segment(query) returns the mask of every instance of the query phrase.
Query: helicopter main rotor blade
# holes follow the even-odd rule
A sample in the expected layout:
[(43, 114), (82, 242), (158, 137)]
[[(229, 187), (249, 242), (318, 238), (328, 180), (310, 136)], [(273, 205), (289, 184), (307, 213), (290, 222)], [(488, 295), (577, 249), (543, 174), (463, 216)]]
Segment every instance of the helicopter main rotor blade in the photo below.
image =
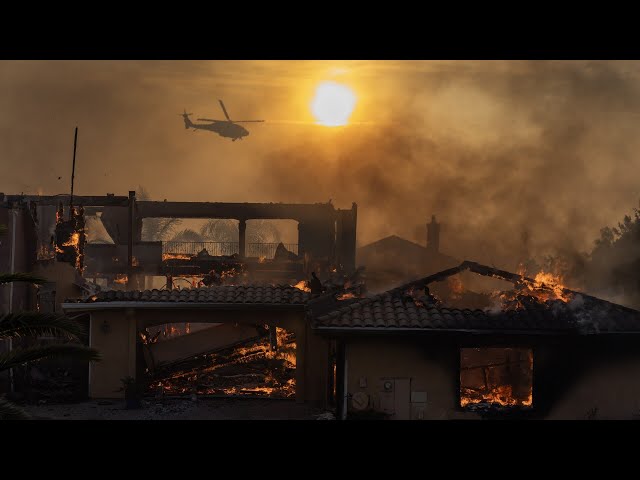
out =
[(260, 122), (265, 122), (265, 120), (240, 120), (238, 121), (234, 121), (231, 123), (243, 123)]
[(214, 122), (227, 123), (226, 121), (220, 120), (211, 119), (203, 118), (199, 118), (196, 120), (201, 121), (207, 121)]
[(221, 106), (225, 116), (228, 121), (232, 121), (231, 120), (227, 112), (223, 102), (219, 98), (219, 102)]

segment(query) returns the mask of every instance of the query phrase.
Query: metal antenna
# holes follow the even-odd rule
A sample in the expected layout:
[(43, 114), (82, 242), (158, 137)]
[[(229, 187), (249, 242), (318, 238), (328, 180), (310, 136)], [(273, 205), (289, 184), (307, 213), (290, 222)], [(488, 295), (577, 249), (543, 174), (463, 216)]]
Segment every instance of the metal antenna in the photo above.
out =
[(70, 206), (70, 216), (71, 214), (71, 210), (73, 206), (73, 201), (74, 181), (75, 171), (76, 155), (76, 151), (78, 131), (78, 127), (76, 127), (75, 130), (74, 140), (73, 161), (72, 170), (71, 183)]

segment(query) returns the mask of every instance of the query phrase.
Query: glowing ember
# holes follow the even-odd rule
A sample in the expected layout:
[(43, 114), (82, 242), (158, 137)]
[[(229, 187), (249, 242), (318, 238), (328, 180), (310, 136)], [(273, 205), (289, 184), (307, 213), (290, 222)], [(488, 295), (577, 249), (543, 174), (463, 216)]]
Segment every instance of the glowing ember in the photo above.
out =
[(454, 299), (459, 298), (464, 292), (464, 287), (462, 282), (460, 278), (456, 275), (447, 278), (447, 283), (449, 288), (452, 296)]
[(191, 260), (192, 256), (183, 254), (163, 253), (162, 255), (162, 259), (163, 261), (170, 260)]
[(57, 252), (50, 247), (51, 246), (45, 245), (41, 245), (38, 250), (37, 255), (37, 259), (40, 260), (47, 260), (55, 258), (55, 253)]
[(528, 407), (532, 406), (532, 380), (533, 358), (532, 351), (527, 349), (497, 348), (462, 348), (461, 353), (460, 390), (460, 405), (463, 407), (476, 404), (490, 404), (498, 406), (509, 406)]
[(241, 273), (236, 270), (237, 269), (231, 268), (230, 269), (222, 271), (220, 274), (221, 279), (226, 279), (238, 276)]
[(276, 331), (278, 348), (271, 351), (269, 338), (264, 337), (256, 341), (202, 356), (196, 360), (192, 367), (183, 366), (162, 380), (158, 378), (150, 385), (151, 389), (166, 395), (186, 394), (207, 395), (230, 395), (290, 398), (295, 395), (296, 342), (293, 334), (278, 327)]
[(308, 286), (308, 285), (307, 281), (303, 280), (300, 281), (294, 285), (291, 286), (305, 292), (311, 292), (311, 290)]
[(128, 275), (124, 274), (117, 274), (114, 279), (113, 278), (114, 283), (125, 285), (127, 284), (128, 280)]
[(338, 300), (345, 300), (350, 299), (357, 298), (355, 294), (351, 292), (347, 292), (339, 295), (335, 298)]
[(413, 300), (415, 306), (419, 308), (424, 307), (424, 303), (418, 298), (419, 294), (419, 290), (417, 293), (413, 286), (411, 287), (405, 291), (405, 295)]
[(259, 259), (259, 263), (265, 263), (266, 259), (266, 256), (260, 256)]
[(515, 406), (517, 405), (527, 407), (532, 406), (532, 396), (531, 392), (526, 399), (518, 399), (513, 396), (512, 389), (510, 385), (491, 386), (489, 391), (474, 394), (467, 390), (468, 391), (462, 392), (466, 395), (461, 396), (460, 403), (463, 407), (470, 404), (483, 403), (490, 403), (505, 406)]

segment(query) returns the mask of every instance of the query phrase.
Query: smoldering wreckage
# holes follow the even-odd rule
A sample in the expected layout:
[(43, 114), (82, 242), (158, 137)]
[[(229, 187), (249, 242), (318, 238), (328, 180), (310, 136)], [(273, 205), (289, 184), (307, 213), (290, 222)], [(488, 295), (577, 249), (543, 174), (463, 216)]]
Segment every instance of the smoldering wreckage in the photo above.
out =
[[(90, 399), (126, 399), (128, 407), (137, 407), (141, 400), (171, 397), (285, 399), (327, 412), (324, 418), (348, 419), (635, 418), (640, 412), (640, 312), (564, 287), (560, 278), (548, 272), (510, 272), (454, 258), (440, 252), (440, 227), (434, 216), (427, 225), (425, 246), (393, 236), (356, 249), (357, 206), (338, 210), (330, 203), (315, 204), (172, 202), (139, 201), (131, 191), (128, 196), (37, 196), (0, 194), (0, 223), (9, 227), (0, 247), (0, 272), (32, 272), (49, 280), (43, 285), (16, 284), (13, 288), (2, 287), (2, 311), (60, 312), (85, 324), (89, 335), (82, 341), (101, 352), (102, 361), (89, 364), (61, 360), (13, 370), (13, 376), (1, 379), (3, 392), (22, 402), (75, 402)], [(233, 219), (238, 222), (238, 242), (142, 241), (143, 220), (156, 218)], [(246, 221), (287, 219), (299, 222), (297, 244), (247, 243)], [(112, 243), (93, 243), (88, 226), (98, 223), (107, 231)], [(492, 286), (493, 290), (480, 291), (479, 284)]]

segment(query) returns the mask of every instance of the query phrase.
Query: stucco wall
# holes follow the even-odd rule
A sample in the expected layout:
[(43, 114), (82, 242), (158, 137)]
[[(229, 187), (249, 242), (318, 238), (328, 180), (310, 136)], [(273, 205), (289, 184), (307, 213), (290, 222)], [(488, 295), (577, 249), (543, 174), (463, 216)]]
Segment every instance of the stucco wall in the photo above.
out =
[[(419, 418), (421, 409), (423, 419), (479, 419), (480, 415), (459, 409), (459, 348), (478, 346), (515, 346), (533, 349), (533, 408), (527, 417), (543, 419), (640, 419), (640, 340), (633, 335), (535, 338), (510, 340), (496, 337), (447, 339), (435, 340), (424, 336), (412, 339), (386, 336), (346, 339), (348, 414), (354, 413), (352, 394), (363, 391), (369, 396), (370, 406), (377, 410), (383, 410), (390, 405), (398, 412), (391, 419)], [(385, 392), (383, 383), (385, 379), (399, 380), (395, 393)], [(413, 402), (407, 408), (405, 399), (418, 392), (413, 400), (427, 398), (423, 405)], [(408, 394), (397, 390), (408, 389)]]
[(127, 376), (136, 377), (136, 330), (135, 319), (125, 312), (121, 311), (99, 311), (91, 313), (90, 340), (90, 346), (97, 349), (102, 357), (102, 361), (92, 363), (90, 367), (89, 396), (93, 398), (124, 398), (124, 392), (117, 391), (123, 386), (121, 379)]
[(640, 419), (640, 349), (639, 340), (636, 335), (619, 335), (615, 334), (579, 338), (563, 348), (559, 345), (540, 347), (534, 350), (534, 404), (537, 394), (540, 406), (544, 408), (543, 417), (551, 419)]
[(551, 410), (546, 419), (566, 419), (570, 420), (595, 419), (640, 419), (640, 358), (630, 361), (616, 361), (590, 369), (582, 378), (578, 379), (569, 391), (558, 402)]
[[(347, 392), (350, 397), (357, 392), (365, 392), (369, 397), (370, 405), (375, 411), (383, 410), (391, 401), (389, 392), (385, 392), (384, 381), (388, 379), (401, 379), (393, 393), (403, 405), (398, 408), (392, 419), (441, 419), (475, 417), (472, 413), (460, 412), (457, 408), (458, 369), (457, 349), (453, 346), (441, 346), (385, 336), (376, 338), (348, 340), (346, 346), (347, 376)], [(353, 403), (350, 399), (347, 403), (348, 414), (354, 413)], [(410, 405), (405, 405), (405, 397)]]
[(51, 261), (47, 262), (40, 262), (35, 265), (32, 272), (45, 278), (50, 282), (55, 282), (55, 301), (56, 303), (55, 310), (58, 314), (62, 312), (61, 304), (68, 299), (80, 297), (81, 293), (79, 288), (73, 284), (76, 278), (76, 271), (73, 266), (64, 262)]

